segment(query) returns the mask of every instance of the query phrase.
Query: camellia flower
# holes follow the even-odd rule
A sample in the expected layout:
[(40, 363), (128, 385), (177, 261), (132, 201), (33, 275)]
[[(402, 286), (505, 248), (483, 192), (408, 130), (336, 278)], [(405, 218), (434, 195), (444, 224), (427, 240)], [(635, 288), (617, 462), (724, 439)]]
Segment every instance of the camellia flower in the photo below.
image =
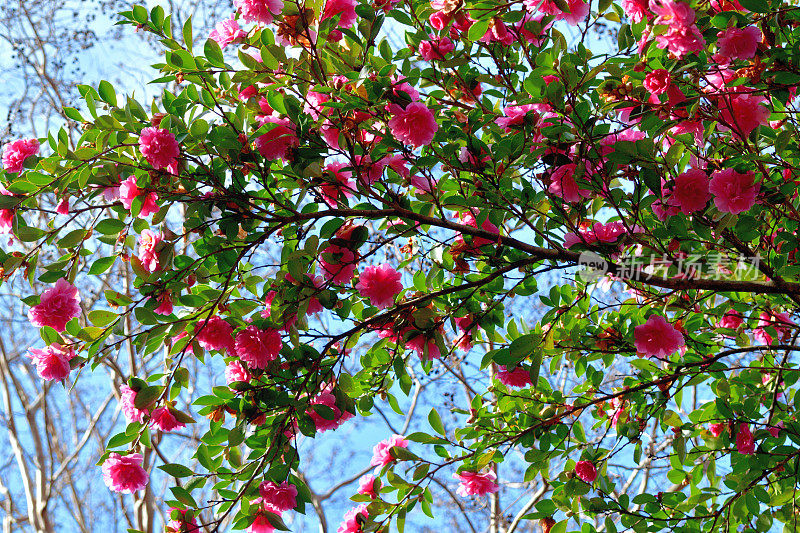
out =
[(441, 38), (432, 38), (431, 40), (421, 41), (418, 48), (419, 53), (422, 58), (427, 61), (444, 60), (447, 54), (453, 51), (455, 47), (451, 40), (445, 36)]
[(494, 493), (499, 491), (499, 486), (496, 482), (497, 477), (493, 471), (489, 471), (483, 474), (479, 474), (476, 472), (466, 471), (452, 475), (461, 482), (456, 490), (457, 494), (463, 497), (467, 497), (472, 495), (477, 496), (482, 496), (489, 493)]
[(741, 60), (753, 58), (757, 50), (758, 45), (762, 38), (761, 31), (755, 26), (749, 26), (743, 29), (732, 27), (718, 33), (717, 40), (718, 53), (712, 58), (723, 66), (727, 66), (732, 60)]
[(62, 198), (58, 203), (56, 207), (56, 213), (64, 215), (69, 214), (69, 202), (68, 198)]
[(28, 139), (19, 139), (7, 144), (4, 146), (2, 159), (3, 163), (3, 167), (7, 172), (14, 173), (18, 173), (22, 171), (24, 162), (27, 158), (35, 155), (39, 153), (40, 144), (38, 140), (33, 137)]
[(743, 318), (741, 314), (734, 309), (729, 309), (725, 314), (720, 320), (718, 326), (723, 328), (734, 329), (738, 328), (743, 322)]
[(723, 131), (733, 128), (737, 136), (747, 137), (756, 128), (761, 125), (765, 125), (769, 123), (770, 110), (767, 106), (768, 100), (763, 96), (738, 92), (732, 92), (719, 97), (718, 104), (721, 120), (717, 128)]
[(195, 330), (197, 333), (196, 338), (199, 344), (204, 348), (210, 350), (219, 350), (224, 352), (229, 348), (233, 348), (232, 327), (225, 320), (220, 317), (215, 315), (208, 319), (202, 320), (198, 322)]
[(153, 310), (153, 312), (160, 315), (165, 316), (171, 315), (174, 309), (172, 298), (169, 291), (165, 291), (157, 296), (156, 301), (158, 304)]
[(324, 176), (331, 179), (320, 186), (320, 192), (323, 199), (330, 207), (336, 207), (341, 194), (346, 198), (352, 197), (354, 191), (356, 191), (356, 186), (352, 179), (352, 172), (348, 170), (341, 170), (349, 165), (340, 161), (329, 163), (324, 167), (326, 172)]
[(144, 489), (149, 479), (148, 473), (142, 468), (143, 456), (139, 453), (122, 456), (117, 453), (111, 453), (102, 465), (102, 469), (104, 481), (111, 491), (122, 493), (132, 493), (136, 491)]
[(59, 344), (54, 343), (41, 350), (32, 348), (25, 354), (37, 368), (37, 372), (42, 379), (49, 380), (61, 380), (66, 378), (70, 371), (70, 366), (69, 361), (75, 356), (74, 351), (71, 347), (65, 348)]
[(333, 430), (337, 428), (346, 421), (354, 416), (346, 411), (341, 411), (336, 405), (336, 397), (329, 389), (325, 389), (310, 401), (310, 405), (324, 405), (332, 410), (334, 416), (330, 420), (322, 416), (313, 409), (309, 409), (307, 413), (314, 421), (317, 432), (323, 432), (329, 430)]
[(151, 419), (150, 421), (153, 426), (164, 432), (168, 432), (177, 429), (185, 428), (185, 424), (179, 421), (173, 413), (166, 407), (160, 407), (153, 410), (151, 414)]
[(754, 438), (747, 424), (741, 423), (739, 426), (739, 430), (736, 436), (736, 446), (739, 453), (743, 455), (750, 455), (754, 454), (755, 446)]
[(200, 531), (200, 529), (196, 521), (196, 517), (193, 516), (189, 519), (186, 518), (187, 511), (184, 509), (170, 508), (169, 511), (168, 516), (173, 516), (175, 512), (180, 513), (180, 518), (171, 519), (166, 526), (168, 533), (196, 533)]
[(209, 38), (215, 41), (223, 48), (234, 41), (244, 39), (248, 33), (241, 29), (237, 21), (236, 21), (232, 15), (229, 19), (222, 20), (216, 24), (215, 29), (210, 32)]
[(146, 193), (138, 187), (134, 175), (121, 182), (119, 189), (119, 196), (124, 208), (130, 210), (134, 199), (142, 194), (146, 194), (145, 198), (138, 216), (141, 218), (147, 217), (151, 214), (158, 212), (159, 208), (156, 202), (159, 198), (155, 192)]
[(552, 172), (548, 189), (549, 192), (570, 203), (574, 203), (578, 202), (584, 198), (591, 196), (591, 191), (580, 189), (574, 176), (577, 169), (577, 164), (571, 163), (557, 168)]
[(712, 434), (715, 437), (719, 437), (725, 429), (726, 425), (725, 423), (712, 423), (710, 424), (709, 425), (709, 430)]
[(635, 345), (637, 352), (644, 354), (651, 357), (668, 357), (674, 353), (680, 348), (686, 344), (682, 334), (661, 316), (657, 315), (651, 315), (645, 324), (634, 327)]
[(149, 409), (140, 409), (135, 406), (135, 401), (137, 392), (124, 383), (120, 388), (120, 392), (121, 396), (120, 401), (120, 407), (128, 423), (135, 422), (142, 422), (145, 416), (149, 413)]
[(593, 483), (597, 477), (598, 473), (596, 468), (594, 464), (588, 461), (578, 461), (575, 466), (575, 472), (578, 477), (582, 480), (587, 483)]
[(554, 15), (556, 20), (566, 20), (569, 25), (576, 25), (582, 21), (588, 14), (590, 9), (589, 3), (582, 0), (568, 0), (567, 3), (569, 9), (568, 13), (559, 8), (557, 4), (551, 0), (524, 0), (524, 4), (531, 13), (537, 11), (550, 15)]
[(227, 384), (231, 384), (235, 382), (249, 382), (252, 377), (248, 371), (239, 360), (234, 360), (226, 365), (225, 374)]
[(268, 160), (281, 159), (286, 160), (291, 149), (295, 147), (299, 146), (299, 139), (296, 134), (293, 123), (287, 119), (271, 116), (258, 116), (256, 119), (260, 127), (266, 124), (275, 124), (275, 126), (262, 135), (260, 135), (255, 139), (254, 144), (260, 155)]
[(776, 313), (772, 310), (767, 312), (760, 312), (759, 317), (758, 326), (754, 332), (754, 338), (764, 345), (770, 345), (774, 342), (772, 337), (765, 328), (770, 327), (774, 328), (778, 336), (778, 340), (783, 341), (787, 339), (791, 331), (791, 327), (794, 323), (787, 312)]
[(396, 459), (391, 454), (391, 447), (398, 447), (407, 448), (409, 443), (409, 442), (400, 435), (394, 434), (389, 439), (381, 441), (373, 447), (373, 456), (370, 463), (372, 466), (381, 467), (392, 464)]
[(159, 269), (159, 259), (156, 249), (162, 240), (160, 236), (149, 229), (145, 229), (141, 233), (138, 253), (138, 257), (146, 271), (150, 273), (154, 272)]
[(320, 20), (322, 21), (333, 17), (337, 15), (340, 15), (338, 26), (345, 28), (352, 26), (356, 19), (356, 14), (355, 10), (356, 2), (353, 0), (326, 0), (324, 9)]
[(357, 259), (355, 253), (350, 249), (334, 244), (330, 244), (320, 253), (319, 262), (323, 271), (323, 278), (334, 283), (348, 283), (353, 277), (355, 272)]
[(254, 22), (262, 24), (268, 24), (272, 22), (275, 15), (280, 14), (283, 8), (284, 0), (234, 0), (234, 6), (241, 15), (245, 22)]
[(401, 274), (388, 264), (385, 263), (377, 266), (368, 266), (360, 273), (358, 282), (356, 288), (361, 296), (365, 298), (369, 298), (371, 305), (380, 309), (384, 309), (391, 306), (394, 302), (395, 296), (402, 291), (403, 286), (400, 282)]
[(670, 73), (664, 69), (657, 69), (647, 74), (644, 80), (643, 85), (649, 92), (655, 95), (658, 95), (666, 92), (671, 83)]
[(714, 196), (714, 203), (719, 211), (737, 214), (747, 211), (754, 205), (760, 188), (760, 183), (755, 183), (755, 175), (752, 171), (742, 174), (732, 169), (724, 169), (713, 173), (709, 186), (709, 190)]
[(684, 214), (690, 214), (704, 209), (711, 196), (709, 192), (709, 179), (704, 171), (696, 169), (691, 169), (681, 174), (675, 179), (675, 183), (670, 198), (670, 203), (677, 205)]
[(79, 304), (80, 300), (78, 289), (63, 278), (59, 278), (54, 287), (44, 292), (40, 298), (40, 303), (28, 310), (28, 318), (33, 325), (39, 327), (49, 326), (60, 332), (64, 331), (68, 321), (80, 315), (81, 309)]
[(366, 503), (348, 511), (345, 515), (342, 523), (337, 530), (337, 533), (362, 533), (363, 531), (361, 524), (369, 517), (367, 509), (367, 505)]
[(273, 513), (281, 516), (283, 512), (266, 502), (265, 502), (263, 498), (257, 498), (253, 500), (251, 509), (254, 509), (255, 516), (254, 520), (247, 529), (247, 533), (272, 533), (276, 530), (272, 525), (267, 517), (267, 513)]
[(286, 481), (279, 484), (269, 481), (263, 481), (258, 488), (263, 501), (277, 509), (281, 512), (290, 510), (295, 508), (297, 504), (296, 499), (298, 492), (296, 487)]
[(174, 134), (167, 130), (153, 127), (147, 127), (141, 131), (139, 139), (139, 147), (142, 154), (154, 169), (162, 169), (167, 167), (179, 156), (180, 148)]
[(392, 116), (388, 123), (392, 135), (403, 143), (418, 147), (430, 144), (435, 133), (438, 129), (438, 125), (431, 111), (422, 102), (412, 102), (404, 109), (396, 104), (390, 104), (387, 109)]
[(282, 342), (279, 331), (272, 329), (260, 329), (254, 326), (248, 326), (237, 334), (235, 341), (235, 350), (237, 355), (252, 368), (266, 368), (269, 362), (274, 361), (277, 357), (282, 347)]
[(522, 388), (532, 384), (532, 380), (528, 371), (521, 367), (517, 366), (513, 370), (509, 371), (505, 365), (498, 365), (498, 371), (496, 375), (499, 381), (504, 385), (509, 387)]
[(375, 486), (376, 479), (374, 475), (368, 475), (370, 474), (362, 476), (359, 480), (359, 485), (357, 493), (359, 494), (366, 495), (373, 499), (377, 498), (377, 490)]
[(506, 106), (503, 110), (504, 116), (495, 119), (495, 123), (504, 129), (505, 133), (509, 133), (521, 130), (527, 116), (532, 113), (532, 123), (538, 122), (539, 117), (534, 112), (536, 104), (527, 104), (519, 106)]
[(647, 18), (651, 18), (652, 14), (649, 8), (649, 4), (648, 0), (622, 0), (621, 5), (626, 15), (630, 18), (632, 22), (637, 23)]

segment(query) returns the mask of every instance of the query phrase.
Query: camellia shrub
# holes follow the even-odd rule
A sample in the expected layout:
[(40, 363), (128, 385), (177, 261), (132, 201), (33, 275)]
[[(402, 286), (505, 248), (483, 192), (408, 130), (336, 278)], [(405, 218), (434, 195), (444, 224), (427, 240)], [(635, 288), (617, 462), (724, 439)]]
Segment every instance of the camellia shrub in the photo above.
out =
[[(485, 501), (535, 484), (542, 490), (524, 497), (513, 520), (494, 512), (491, 531), (539, 527), (545, 532), (582, 531), (795, 531), (800, 463), (798, 409), (798, 246), (800, 157), (794, 99), (800, 76), (800, 9), (775, 0), (609, 1), (343, 0), (301, 4), (288, 0), (235, 0), (231, 18), (219, 22), (203, 47), (193, 48), (191, 20), (177, 36), (162, 8), (133, 7), (121, 21), (158, 36), (165, 50), (154, 84), (161, 92), (150, 105), (117, 94), (111, 83), (80, 87), (82, 104), (63, 113), (83, 128), (74, 144), (63, 130), (42, 139), (20, 139), (4, 145), (0, 228), (12, 237), (0, 256), (3, 281), (23, 276), (33, 287), (24, 300), (43, 342), (27, 352), (42, 379), (71, 381), (131, 347), (130, 374), (117, 392), (128, 426), (109, 440), (96, 472), (112, 492), (134, 493), (145, 488), (155, 467), (176, 480), (163, 508), (167, 531), (215, 530), (224, 522), (255, 533), (284, 529), (287, 515), (308, 509), (309, 490), (300, 475), (299, 440), (321, 439), (382, 403), (400, 410), (416, 376), (474, 366), (464, 407), (435, 406), (427, 418), (429, 428), (375, 443), (372, 476), (363, 477), (337, 532), (403, 530), (409, 512), (431, 513), (433, 475), (449, 472), (453, 492), (464, 501)], [(168, 463), (147, 453), (153, 432), (168, 434), (189, 424), (203, 425), (192, 464)], [(189, 359), (225, 371), (211, 384), (188, 373)], [(165, 355), (158, 373), (137, 372), (136, 358), (159, 351)], [(213, 491), (213, 499), (194, 499), (201, 489)]]

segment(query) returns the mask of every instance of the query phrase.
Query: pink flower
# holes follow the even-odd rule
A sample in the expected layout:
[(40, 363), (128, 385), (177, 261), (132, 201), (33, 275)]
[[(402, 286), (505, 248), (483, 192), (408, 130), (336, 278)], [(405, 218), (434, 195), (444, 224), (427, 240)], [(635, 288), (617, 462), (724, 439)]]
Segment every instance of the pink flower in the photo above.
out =
[(46, 380), (61, 380), (66, 378), (70, 371), (70, 366), (69, 361), (75, 356), (74, 351), (71, 347), (65, 348), (59, 344), (54, 343), (41, 350), (30, 348), (29, 353), (25, 354), (37, 368), (37, 372), (40, 377)]
[(252, 368), (266, 368), (269, 362), (274, 361), (277, 357), (282, 347), (282, 341), (279, 332), (273, 329), (262, 330), (254, 326), (248, 326), (237, 334), (235, 341), (235, 349), (238, 356)]
[(646, 0), (622, 0), (621, 5), (625, 13), (633, 23), (637, 23), (647, 18), (651, 18), (652, 15), (649, 9), (649, 2)]
[(762, 38), (761, 31), (755, 26), (749, 26), (743, 29), (732, 27), (718, 33), (717, 35), (718, 39), (717, 43), (718, 53), (713, 56), (714, 60), (726, 67), (732, 60), (741, 59), (749, 59), (754, 57), (759, 43)]
[(473, 346), (472, 343), (473, 338), (472, 336), (472, 332), (475, 327), (474, 323), (476, 318), (469, 312), (466, 316), (454, 318), (458, 328), (462, 333), (460, 337), (457, 340), (457, 347), (462, 350), (467, 351), (471, 350)]
[(229, 385), (235, 382), (249, 382), (252, 377), (248, 371), (239, 360), (234, 360), (226, 365), (225, 374), (227, 384)]
[(373, 499), (377, 499), (377, 490), (375, 486), (376, 477), (372, 475), (363, 475), (359, 480), (358, 494), (367, 495)]
[(353, 25), (356, 19), (356, 14), (355, 10), (356, 2), (353, 0), (326, 0), (324, 9), (320, 20), (322, 21), (340, 14), (338, 25), (340, 27), (347, 28)]
[(142, 422), (145, 416), (149, 413), (149, 409), (140, 409), (135, 406), (135, 401), (137, 392), (127, 385), (123, 384), (120, 388), (121, 397), (120, 400), (120, 407), (128, 423), (135, 422)]
[(756, 183), (754, 179), (755, 175), (752, 171), (742, 174), (732, 169), (725, 169), (713, 173), (709, 186), (709, 190), (714, 196), (714, 203), (719, 211), (737, 214), (747, 211), (755, 204), (756, 197), (760, 189), (760, 183)]
[(215, 29), (210, 32), (209, 38), (215, 41), (223, 48), (234, 41), (246, 38), (247, 33), (242, 29), (232, 15), (229, 19), (222, 20), (216, 24)]
[(704, 209), (711, 196), (709, 192), (709, 178), (703, 170), (691, 169), (681, 174), (676, 178), (675, 183), (670, 199), (672, 204), (676, 204), (684, 214), (690, 214)]
[(193, 516), (189, 519), (186, 518), (187, 510), (175, 508), (170, 508), (168, 514), (171, 518), (175, 512), (179, 512), (181, 516), (179, 519), (171, 519), (167, 525), (167, 533), (196, 533), (200, 531), (196, 521), (196, 517)]
[(234, 0), (234, 6), (241, 15), (245, 22), (255, 22), (261, 24), (270, 24), (273, 20), (274, 16), (281, 13), (284, 4), (283, 0)]
[(648, 319), (645, 324), (634, 327), (635, 346), (637, 351), (650, 357), (660, 357), (664, 358), (668, 357), (674, 353), (680, 348), (686, 344), (682, 334), (661, 316), (657, 315), (651, 315)]
[(392, 135), (403, 143), (418, 147), (430, 144), (435, 133), (438, 129), (438, 125), (431, 111), (423, 104), (419, 102), (412, 102), (404, 109), (396, 104), (390, 104), (388, 110), (392, 116), (388, 123)]
[(754, 438), (747, 424), (741, 423), (739, 426), (739, 430), (736, 436), (736, 446), (739, 453), (743, 455), (750, 455), (754, 454), (755, 447)]
[(453, 18), (448, 14), (446, 14), (441, 11), (436, 11), (429, 16), (429, 23), (435, 30), (440, 31), (444, 29), (451, 20)]
[(65, 215), (69, 214), (69, 202), (68, 198), (62, 198), (58, 203), (56, 207), (56, 211), (58, 214)]
[(323, 250), (318, 259), (323, 271), (323, 277), (327, 280), (338, 284), (349, 283), (353, 277), (355, 272), (357, 259), (355, 253), (349, 249), (335, 244), (331, 244)]
[(79, 304), (80, 298), (77, 288), (63, 278), (59, 278), (54, 287), (44, 292), (41, 296), (39, 304), (31, 308), (28, 312), (28, 318), (33, 325), (39, 327), (49, 326), (60, 332), (63, 332), (68, 321), (80, 315), (81, 309)]
[(421, 57), (427, 61), (440, 60), (444, 60), (446, 55), (454, 50), (455, 46), (450, 39), (446, 37), (443, 37), (438, 39), (434, 38), (430, 40), (420, 42), (418, 50)]
[(277, 124), (265, 133), (257, 137), (254, 142), (255, 147), (264, 158), (269, 160), (280, 159), (286, 160), (291, 149), (295, 147), (299, 146), (299, 139), (295, 133), (294, 126), (288, 119), (284, 119), (271, 116), (259, 116), (255, 119), (261, 127), (267, 124)]
[(482, 496), (488, 493), (494, 493), (499, 491), (499, 486), (496, 482), (496, 475), (493, 471), (489, 471), (483, 474), (479, 474), (476, 472), (465, 471), (452, 476), (460, 481), (456, 493), (464, 498), (472, 495), (478, 496)]
[(550, 179), (549, 192), (570, 203), (576, 203), (585, 198), (591, 196), (591, 191), (579, 188), (574, 176), (577, 169), (577, 164), (571, 163), (556, 168), (552, 173)]
[(372, 466), (381, 467), (391, 465), (396, 459), (391, 454), (391, 447), (397, 447), (408, 448), (408, 441), (401, 436), (396, 434), (390, 437), (389, 439), (381, 441), (373, 447), (373, 456), (370, 463)]
[(589, 12), (590, 7), (588, 3), (583, 0), (568, 0), (569, 13), (561, 10), (556, 3), (551, 0), (524, 0), (524, 4), (530, 12), (539, 11), (546, 14), (556, 16), (555, 20), (566, 20), (568, 24), (576, 25), (584, 19)]
[(776, 313), (773, 311), (761, 312), (759, 316), (758, 326), (754, 332), (754, 337), (763, 344), (770, 345), (773, 343), (773, 337), (767, 332), (766, 328), (771, 327), (775, 329), (779, 341), (783, 341), (787, 339), (791, 331), (791, 327), (794, 323), (786, 312)]
[(215, 315), (210, 318), (199, 321), (195, 329), (197, 333), (196, 338), (199, 344), (204, 348), (210, 350), (218, 350), (224, 352), (228, 349), (233, 347), (232, 327), (225, 320), (220, 317)]
[(156, 301), (158, 305), (154, 308), (153, 312), (159, 315), (167, 316), (173, 313), (174, 308), (172, 299), (169, 291), (165, 291), (157, 296)]
[(368, 266), (360, 273), (358, 282), (356, 288), (361, 296), (370, 300), (370, 304), (380, 309), (384, 309), (394, 304), (395, 296), (402, 291), (401, 274), (388, 264), (385, 263), (377, 266)]
[(681, 58), (685, 55), (691, 52), (700, 52), (705, 46), (705, 41), (698, 29), (696, 25), (692, 24), (691, 26), (685, 27), (671, 28), (664, 34), (656, 36), (656, 46), (661, 49), (666, 49), (675, 56)]
[(102, 471), (105, 484), (114, 492), (123, 493), (132, 493), (136, 491), (144, 489), (149, 479), (147, 472), (142, 467), (143, 458), (141, 454), (130, 454), (126, 456), (122, 456), (117, 453), (111, 453), (102, 465)]
[(650, 92), (655, 95), (663, 94), (671, 84), (670, 73), (664, 69), (658, 69), (648, 73), (644, 79), (643, 86)]
[(712, 423), (710, 424), (709, 425), (709, 430), (712, 434), (715, 437), (719, 437), (725, 429), (726, 425), (725, 423)]
[(258, 94), (258, 89), (253, 85), (245, 87), (240, 87), (239, 96), (239, 101), (246, 101)]
[(718, 326), (722, 328), (735, 329), (739, 327), (743, 322), (742, 314), (734, 309), (729, 309), (725, 314), (720, 320)]
[(153, 426), (164, 432), (168, 432), (177, 429), (185, 428), (185, 424), (180, 422), (168, 407), (160, 407), (153, 410), (151, 414), (151, 419), (150, 421)]
[(153, 127), (147, 127), (141, 131), (139, 139), (139, 147), (142, 154), (154, 169), (161, 169), (170, 165), (178, 156), (180, 152), (180, 148), (174, 134), (165, 129), (160, 129)]
[(146, 271), (150, 273), (154, 272), (160, 268), (157, 250), (156, 249), (162, 241), (161, 236), (148, 229), (144, 229), (141, 233), (138, 253), (138, 257)]
[(314, 409), (310, 409), (306, 412), (314, 421), (317, 432), (323, 432), (329, 430), (334, 430), (346, 421), (350, 419), (353, 415), (346, 411), (342, 412), (336, 405), (336, 397), (329, 389), (325, 389), (310, 401), (310, 405), (323, 405), (329, 408), (333, 411), (333, 418), (329, 420), (318, 413)]
[(120, 199), (124, 208), (130, 210), (134, 199), (143, 194), (148, 194), (145, 198), (138, 216), (144, 218), (154, 213), (158, 212), (159, 209), (156, 203), (158, 197), (155, 192), (146, 193), (142, 189), (138, 188), (135, 177), (131, 176), (121, 183), (119, 189)]
[(367, 504), (366, 503), (348, 511), (345, 515), (342, 523), (337, 530), (337, 533), (362, 533), (363, 531), (361, 526), (368, 518)]
[(25, 160), (29, 157), (38, 154), (40, 146), (39, 141), (33, 137), (28, 139), (19, 139), (5, 145), (3, 151), (3, 167), (7, 172), (14, 173), (18, 173), (22, 171)]
[(329, 94), (310, 91), (306, 94), (306, 98), (304, 106), (304, 112), (310, 115), (316, 121), (322, 113), (327, 109), (322, 104), (330, 100)]
[(767, 99), (761, 95), (738, 93), (728, 93), (720, 98), (718, 105), (722, 121), (717, 125), (720, 130), (725, 131), (732, 126), (737, 136), (746, 137), (757, 127), (769, 123), (770, 110), (764, 104), (768, 104)]
[(332, 207), (336, 207), (339, 199), (340, 193), (345, 197), (352, 197), (353, 193), (356, 189), (356, 185), (351, 178), (352, 174), (351, 171), (340, 170), (348, 166), (345, 162), (333, 162), (325, 165), (326, 175), (332, 177), (332, 181), (327, 181), (320, 187), (320, 191), (325, 203)]
[(596, 468), (594, 464), (588, 461), (578, 461), (575, 466), (575, 472), (578, 477), (582, 480), (587, 483), (593, 483), (597, 477), (598, 473)]
[(532, 384), (532, 380), (528, 371), (521, 367), (517, 366), (513, 370), (509, 371), (505, 365), (498, 365), (497, 377), (500, 382), (508, 387), (523, 388)]
[(283, 515), (281, 511), (270, 504), (265, 502), (263, 498), (257, 498), (253, 500), (251, 508), (254, 510), (255, 518), (251, 525), (246, 529), (247, 533), (272, 533), (276, 530), (271, 524), (267, 517), (267, 513), (273, 513), (279, 516)]
[(769, 427), (768, 430), (771, 436), (777, 438), (780, 434), (781, 429), (784, 428), (784, 422), (780, 420), (777, 424)]
[[(498, 117), (495, 121), (496, 124), (504, 129), (505, 133), (509, 133), (521, 130), (529, 113), (535, 111), (535, 104), (527, 104), (520, 106), (508, 106), (503, 109), (504, 117)], [(529, 122), (534, 124), (538, 122), (539, 118), (534, 112)]]
[(294, 509), (297, 505), (296, 499), (298, 492), (295, 486), (285, 481), (279, 485), (273, 482), (267, 481), (263, 481), (259, 487), (259, 492), (264, 502), (272, 506), (282, 512)]

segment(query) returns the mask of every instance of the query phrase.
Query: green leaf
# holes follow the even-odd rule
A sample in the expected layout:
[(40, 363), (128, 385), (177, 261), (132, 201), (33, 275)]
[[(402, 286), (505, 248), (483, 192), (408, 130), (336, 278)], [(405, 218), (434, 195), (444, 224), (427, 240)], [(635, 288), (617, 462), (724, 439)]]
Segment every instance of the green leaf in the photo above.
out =
[(91, 323), (96, 326), (100, 327), (104, 327), (118, 319), (119, 317), (118, 315), (110, 311), (104, 310), (93, 310), (88, 313), (88, 318)]
[(99, 84), (98, 91), (99, 96), (100, 95), (101, 99), (113, 107), (117, 107), (117, 99), (115, 91), (111, 83), (103, 79)]
[(446, 432), (443, 425), (442, 421), (438, 413), (435, 409), (431, 409), (428, 416), (428, 420), (432, 428), (438, 433), (446, 437)]
[(771, 8), (766, 0), (739, 0), (742, 6), (750, 11), (757, 13), (767, 13), (771, 11)]
[(204, 53), (207, 60), (214, 66), (223, 68), (225, 66), (223, 54), (221, 49), (219, 45), (216, 41), (212, 39), (208, 39), (204, 46)]
[(98, 275), (103, 273), (107, 271), (113, 265), (116, 260), (117, 256), (113, 255), (112, 256), (102, 257), (94, 261), (88, 272), (89, 275)]
[(193, 475), (192, 470), (185, 466), (180, 464), (167, 464), (161, 465), (158, 468), (162, 470), (168, 474), (176, 478), (180, 478), (187, 477)]
[(137, 392), (134, 402), (134, 406), (139, 409), (144, 409), (148, 407), (162, 394), (163, 387), (157, 386), (149, 386)]
[(479, 41), (486, 33), (488, 29), (489, 23), (489, 19), (484, 19), (476, 22), (469, 28), (467, 36), (469, 40), (474, 41)]

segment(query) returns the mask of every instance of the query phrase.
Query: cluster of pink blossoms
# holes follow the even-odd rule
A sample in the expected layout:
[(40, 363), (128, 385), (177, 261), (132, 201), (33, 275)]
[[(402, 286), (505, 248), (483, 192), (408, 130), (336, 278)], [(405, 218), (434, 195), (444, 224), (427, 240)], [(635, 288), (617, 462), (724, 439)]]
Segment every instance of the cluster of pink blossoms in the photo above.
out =
[(409, 442), (400, 435), (394, 434), (389, 439), (381, 441), (374, 446), (373, 451), (373, 455), (370, 464), (377, 467), (377, 469), (393, 464), (397, 459), (391, 454), (391, 448), (398, 447), (407, 448), (409, 443)]
[(363, 504), (350, 510), (346, 513), (341, 524), (337, 530), (337, 533), (363, 533), (362, 525), (363, 525), (369, 517), (367, 508), (367, 504)]
[(281, 14), (284, 4), (283, 0), (234, 0), (234, 6), (241, 15), (245, 22), (253, 22), (261, 24), (270, 24), (273, 20), (275, 15)]
[(139, 145), (140, 151), (153, 168), (159, 170), (167, 167), (175, 163), (180, 153), (180, 148), (174, 134), (165, 129), (161, 129), (154, 127), (147, 127), (140, 132)]
[(111, 453), (102, 465), (102, 470), (104, 482), (112, 491), (120, 493), (132, 493), (144, 489), (149, 479), (148, 473), (142, 468), (143, 456), (139, 453), (122, 456), (117, 453)]
[(280, 512), (288, 511), (293, 509), (298, 505), (296, 500), (298, 492), (296, 487), (286, 481), (279, 484), (269, 481), (263, 481), (259, 487), (259, 492), (264, 502)]
[(482, 474), (475, 472), (466, 471), (452, 475), (454, 478), (458, 479), (460, 483), (456, 490), (457, 494), (463, 497), (474, 496), (483, 496), (490, 493), (498, 492), (500, 487), (496, 482), (497, 478), (496, 474), (492, 470)]
[(635, 346), (638, 353), (651, 357), (666, 358), (673, 354), (685, 345), (683, 334), (666, 321), (663, 316), (655, 315), (651, 315), (645, 323), (634, 328), (634, 332)]
[(316, 405), (324, 406), (330, 409), (333, 413), (333, 417), (327, 417), (320, 415), (317, 411), (312, 408), (305, 412), (314, 420), (316, 431), (319, 433), (330, 430), (334, 430), (354, 416), (351, 412), (340, 410), (336, 405), (336, 397), (331, 391), (331, 387), (326, 387), (309, 402), (311, 406)]
[(119, 187), (119, 196), (124, 208), (130, 210), (133, 204), (134, 199), (140, 196), (144, 196), (142, 206), (138, 216), (144, 218), (159, 211), (159, 208), (157, 204), (158, 196), (155, 192), (148, 192), (138, 187), (135, 176), (131, 176), (122, 182)]
[(705, 40), (696, 25), (695, 20), (696, 16), (694, 11), (687, 3), (670, 0), (651, 0), (650, 5), (651, 10), (656, 14), (654, 24), (668, 26), (667, 32), (656, 36), (657, 48), (666, 49), (676, 57), (681, 58), (688, 53), (701, 51), (705, 45)]
[(30, 157), (39, 153), (40, 144), (38, 140), (33, 137), (28, 139), (19, 139), (5, 145), (3, 149), (3, 153), (2, 157), (3, 167), (7, 172), (14, 173), (18, 173), (22, 171), (25, 160)]
[(33, 325), (39, 327), (49, 326), (62, 333), (70, 319), (78, 317), (82, 311), (79, 304), (81, 299), (77, 288), (62, 277), (56, 283), (54, 287), (44, 292), (40, 298), (40, 303), (28, 310), (28, 318)]
[(377, 266), (368, 266), (360, 273), (358, 282), (356, 288), (361, 296), (370, 300), (370, 304), (380, 309), (385, 309), (394, 304), (395, 297), (402, 291), (403, 287), (402, 283), (400, 282), (401, 274), (388, 264), (385, 263)]
[(247, 33), (241, 29), (238, 23), (232, 15), (229, 19), (222, 20), (216, 24), (215, 29), (210, 32), (209, 38), (215, 41), (223, 48), (236, 41), (240, 41), (247, 37)]
[(42, 349), (36, 349), (30, 348), (26, 355), (36, 367), (38, 375), (43, 379), (48, 380), (62, 380), (67, 377), (71, 369), (70, 364), (70, 360), (76, 356), (72, 347), (64, 347), (57, 343), (54, 343)]
[(260, 329), (252, 325), (246, 327), (237, 334), (234, 345), (236, 355), (250, 367), (262, 369), (267, 367), (268, 363), (276, 359), (282, 347), (282, 341), (279, 331), (270, 328), (266, 329)]

